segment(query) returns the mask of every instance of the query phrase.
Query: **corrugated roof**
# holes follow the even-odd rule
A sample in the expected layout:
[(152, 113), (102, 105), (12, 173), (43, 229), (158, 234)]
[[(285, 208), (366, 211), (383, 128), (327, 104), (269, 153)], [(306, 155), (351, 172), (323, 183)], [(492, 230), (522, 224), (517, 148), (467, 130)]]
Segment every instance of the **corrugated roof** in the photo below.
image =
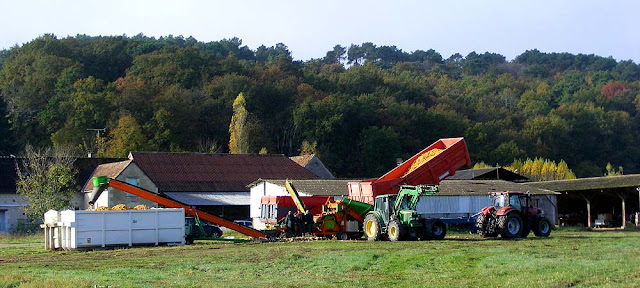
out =
[[(530, 186), (523, 183), (517, 183), (501, 180), (442, 180), (439, 185), (440, 192), (436, 195), (449, 196), (472, 195), (488, 195), (489, 192), (496, 191), (518, 191), (527, 192), (540, 195), (547, 194), (560, 194), (553, 191)], [(298, 192), (313, 196), (347, 196), (349, 191), (348, 182), (357, 182), (362, 180), (345, 180), (323, 179), (315, 180), (290, 180)], [(277, 185), (284, 186), (284, 180), (266, 180), (260, 179), (249, 186), (254, 186), (262, 182), (267, 182)]]
[(94, 171), (91, 176), (89, 180), (84, 186), (83, 191), (88, 191), (94, 189), (93, 181), (90, 180), (96, 176), (107, 176), (115, 179), (124, 169), (128, 167), (132, 160), (122, 161), (118, 162), (99, 165)]
[(250, 205), (250, 196), (249, 192), (168, 192), (164, 194), (173, 199), (186, 205), (201, 206), (210, 206), (241, 205)]
[(608, 189), (619, 188), (640, 187), (640, 174), (634, 174), (632, 175), (611, 176), (605, 177), (599, 177), (583, 178), (567, 180), (560, 180), (550, 181), (534, 182), (526, 183), (531, 186), (556, 191), (568, 192), (570, 191), (593, 190)]
[(247, 185), (260, 178), (280, 178), (313, 179), (318, 178), (302, 167), (283, 155), (226, 154), (171, 153), (130, 152), (132, 159), (156, 185), (161, 192), (174, 192), (247, 191)]
[(442, 180), (439, 186), (440, 192), (436, 195), (449, 196), (472, 195), (488, 195), (489, 192), (498, 191), (520, 191), (538, 195), (549, 194), (559, 194), (559, 193), (549, 190), (531, 186), (524, 183), (517, 183), (501, 180)]

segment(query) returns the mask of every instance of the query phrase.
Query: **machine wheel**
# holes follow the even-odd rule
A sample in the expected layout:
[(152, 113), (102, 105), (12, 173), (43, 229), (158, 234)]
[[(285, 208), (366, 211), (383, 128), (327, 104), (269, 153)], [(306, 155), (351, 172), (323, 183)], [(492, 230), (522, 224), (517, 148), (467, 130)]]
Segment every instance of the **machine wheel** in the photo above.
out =
[(480, 214), (477, 218), (476, 221), (476, 226), (478, 229), (478, 234), (479, 234), (483, 237), (495, 237), (498, 235), (497, 234), (494, 227), (495, 223), (494, 217), (491, 215)]
[(399, 241), (404, 240), (406, 232), (404, 228), (399, 222), (398, 220), (394, 219), (389, 222), (388, 231), (388, 236), (390, 241)]
[(431, 227), (431, 233), (430, 233), (434, 240), (441, 240), (445, 238), (447, 230), (445, 223), (444, 223), (440, 221), (436, 221)]
[(194, 242), (193, 236), (189, 235), (191, 236), (186, 236), (185, 239), (185, 244), (188, 245), (192, 245)]
[(346, 241), (344, 240), (349, 240), (349, 236), (346, 232), (342, 231), (337, 233), (336, 238), (339, 240)]
[(525, 238), (530, 234), (531, 230), (531, 223), (525, 223), (528, 221), (524, 221), (523, 224), (522, 231), (520, 237)]
[(533, 228), (534, 234), (538, 237), (547, 237), (550, 235), (551, 229), (551, 225), (550, 221), (546, 218), (542, 217), (535, 223)]
[(514, 213), (510, 213), (503, 216), (498, 217), (498, 226), (501, 232), (502, 237), (507, 238), (516, 238), (520, 236), (522, 231), (522, 219), (518, 214)]
[(365, 217), (363, 225), (365, 236), (368, 241), (375, 241), (380, 240), (381, 233), (380, 232), (381, 229), (378, 217), (374, 214), (369, 214)]

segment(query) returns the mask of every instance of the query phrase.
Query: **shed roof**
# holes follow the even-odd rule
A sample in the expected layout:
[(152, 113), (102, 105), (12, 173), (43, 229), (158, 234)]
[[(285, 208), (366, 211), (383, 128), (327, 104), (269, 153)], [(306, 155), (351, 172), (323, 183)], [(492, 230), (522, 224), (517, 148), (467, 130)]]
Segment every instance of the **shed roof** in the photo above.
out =
[[(97, 176), (107, 176), (110, 178), (115, 178), (127, 168), (131, 162), (131, 160), (127, 160), (125, 161), (116, 162), (112, 163), (102, 164), (95, 168), (90, 178)], [(89, 179), (84, 186), (83, 191), (88, 191), (94, 189), (93, 181), (89, 181), (92, 179)]]
[(187, 205), (202, 206), (213, 206), (236, 205), (250, 205), (250, 196), (248, 192), (169, 192), (164, 194), (177, 201)]
[(260, 178), (280, 178), (313, 179), (318, 178), (307, 170), (283, 155), (230, 154), (171, 153), (131, 152), (130, 157), (147, 176), (151, 179), (161, 192), (180, 192), (247, 191), (247, 185)]
[[(494, 191), (520, 191), (538, 195), (551, 195), (560, 193), (549, 190), (530, 186), (524, 183), (517, 183), (501, 180), (442, 180), (439, 185), (439, 196), (482, 196)], [(313, 196), (347, 196), (349, 191), (348, 182), (357, 182), (362, 180), (353, 180), (317, 179), (315, 180), (291, 180), (294, 186), (298, 192)], [(276, 185), (284, 186), (284, 180), (268, 180), (260, 179), (249, 186), (254, 186), (265, 181)]]
[(528, 185), (528, 183), (518, 183), (502, 180), (442, 180), (439, 185), (440, 191), (437, 195), (444, 196), (478, 195), (488, 195), (489, 192), (500, 191), (517, 191), (528, 192), (535, 195), (548, 195), (559, 194), (559, 193), (549, 190)]
[(640, 174), (633, 174), (631, 175), (612, 176), (602, 177), (595, 177), (566, 180), (560, 180), (536, 182), (527, 183), (527, 185), (534, 187), (556, 191), (568, 192), (573, 191), (595, 190), (619, 188), (640, 187)]
[(500, 167), (490, 167), (492, 168), (475, 169), (459, 170), (453, 175), (446, 178), (449, 180), (496, 180), (519, 181), (525, 181), (529, 179), (524, 176), (505, 169)]
[(313, 158), (314, 158), (315, 154), (312, 154), (308, 155), (304, 155), (288, 157), (299, 165), (303, 167), (306, 167)]

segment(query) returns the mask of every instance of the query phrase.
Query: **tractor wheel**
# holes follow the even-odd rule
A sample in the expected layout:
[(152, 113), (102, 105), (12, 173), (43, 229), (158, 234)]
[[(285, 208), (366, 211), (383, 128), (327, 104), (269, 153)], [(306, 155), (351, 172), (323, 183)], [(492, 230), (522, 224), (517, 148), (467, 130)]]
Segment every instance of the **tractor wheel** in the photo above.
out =
[(483, 237), (496, 237), (497, 235), (495, 227), (495, 218), (491, 215), (480, 214), (477, 218), (476, 221), (476, 226), (478, 230), (478, 234), (479, 234)]
[(342, 231), (337, 233), (336, 238), (339, 240), (346, 241), (344, 240), (349, 240), (349, 236), (346, 232)]
[(405, 236), (406, 232), (404, 228), (399, 222), (398, 220), (394, 219), (389, 222), (388, 231), (388, 236), (390, 241), (400, 241), (405, 239), (406, 237)]
[(500, 230), (502, 237), (507, 238), (515, 238), (520, 237), (523, 225), (521, 217), (515, 213), (510, 213), (503, 216), (498, 217), (498, 226)]
[(434, 240), (441, 240), (445, 238), (447, 230), (445, 223), (444, 223), (440, 221), (437, 221), (431, 225), (431, 236), (432, 236)]
[(365, 236), (366, 237), (368, 241), (375, 241), (380, 240), (381, 233), (381, 229), (378, 217), (374, 214), (368, 214), (365, 218), (363, 223)]
[(538, 237), (547, 237), (550, 235), (551, 229), (551, 224), (550, 222), (547, 218), (543, 217), (536, 221), (533, 228), (534, 234)]

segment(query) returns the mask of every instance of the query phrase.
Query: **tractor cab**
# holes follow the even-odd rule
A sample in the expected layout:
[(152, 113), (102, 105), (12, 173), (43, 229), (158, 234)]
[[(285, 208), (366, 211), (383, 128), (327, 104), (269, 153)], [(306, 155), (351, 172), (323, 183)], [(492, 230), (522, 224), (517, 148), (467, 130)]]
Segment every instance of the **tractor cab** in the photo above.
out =
[(506, 191), (506, 192), (491, 192), (492, 200), (492, 205), (497, 211), (505, 207), (512, 207), (518, 210), (523, 210), (521, 209), (529, 206), (530, 199), (530, 195), (519, 192)]

